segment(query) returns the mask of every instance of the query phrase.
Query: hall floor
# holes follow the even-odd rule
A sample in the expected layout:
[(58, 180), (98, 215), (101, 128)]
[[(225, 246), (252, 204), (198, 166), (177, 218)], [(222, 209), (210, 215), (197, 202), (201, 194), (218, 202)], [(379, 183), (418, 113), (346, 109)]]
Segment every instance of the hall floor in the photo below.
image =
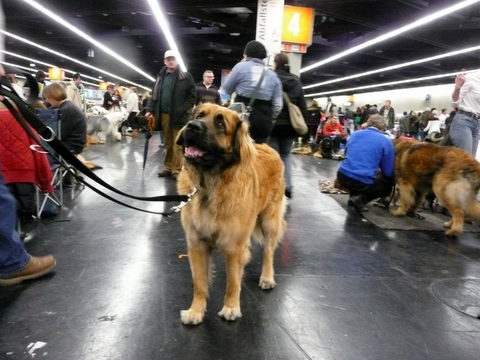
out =
[[(71, 196), (66, 190), (65, 206), (58, 217), (39, 220), (22, 220), (22, 229), (28, 232), (26, 247), (31, 254), (54, 253), (58, 263), (54, 275), (0, 290), (0, 359), (47, 359), (64, 360), (109, 359), (132, 360), (173, 359), (218, 360), (222, 359), (275, 360), (313, 359), (340, 360), (404, 359), (461, 360), (478, 359), (480, 347), (480, 320), (463, 312), (480, 314), (480, 241), (478, 233), (464, 233), (457, 239), (448, 239), (442, 232), (386, 231), (375, 227), (354, 211), (342, 208), (332, 197), (319, 192), (318, 179), (334, 179), (339, 162), (293, 154), (294, 192), (287, 215), (288, 229), (275, 257), (277, 287), (270, 292), (258, 289), (258, 278), (260, 273), (261, 249), (257, 244), (252, 244), (252, 258), (245, 271), (241, 298), (243, 318), (231, 323), (219, 318), (225, 287), (225, 271), (222, 257), (215, 255), (216, 271), (204, 324), (192, 327), (180, 323), (180, 310), (188, 308), (193, 293), (184, 235), (178, 214), (166, 218), (129, 209), (110, 202), (87, 188)], [(86, 152), (86, 158), (104, 167), (95, 173), (117, 188), (129, 193), (147, 196), (175, 193), (174, 181), (156, 177), (164, 155), (157, 136), (151, 138), (146, 169), (142, 171), (144, 136), (135, 139), (124, 137), (121, 142), (90, 146)], [(435, 289), (445, 288), (455, 305), (471, 304), (460, 312), (440, 301)], [(153, 211), (162, 211), (172, 205), (125, 200), (130, 204)]]

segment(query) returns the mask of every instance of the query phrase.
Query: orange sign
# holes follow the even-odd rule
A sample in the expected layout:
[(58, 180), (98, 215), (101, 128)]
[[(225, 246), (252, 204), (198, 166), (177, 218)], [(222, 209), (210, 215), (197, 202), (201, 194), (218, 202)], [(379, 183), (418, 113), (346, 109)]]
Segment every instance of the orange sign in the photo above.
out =
[(65, 74), (64, 70), (56, 67), (54, 68), (49, 68), (49, 79), (52, 80), (64, 80), (65, 78)]
[(314, 9), (312, 8), (285, 6), (284, 9), (282, 31), (282, 42), (287, 43), (292, 43), (310, 45), (312, 42), (312, 38), (314, 19)]

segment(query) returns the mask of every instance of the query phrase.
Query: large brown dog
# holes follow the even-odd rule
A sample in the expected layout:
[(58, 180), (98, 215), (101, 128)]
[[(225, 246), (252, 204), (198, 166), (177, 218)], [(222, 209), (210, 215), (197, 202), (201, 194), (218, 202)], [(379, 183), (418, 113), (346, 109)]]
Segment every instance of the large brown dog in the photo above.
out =
[(185, 324), (195, 325), (201, 323), (204, 317), (210, 279), (212, 250), (216, 248), (226, 257), (227, 283), (223, 309), (218, 314), (231, 322), (241, 317), (240, 300), (241, 283), (244, 268), (250, 257), (250, 239), (252, 235), (264, 245), (263, 264), (259, 284), (262, 289), (272, 289), (275, 285), (273, 263), (274, 251), (282, 238), (286, 224), (283, 218), (285, 208), (284, 195), (283, 164), (278, 154), (270, 146), (254, 144), (248, 133), (248, 124), (240, 120), (236, 113), (214, 104), (205, 104), (197, 108), (194, 118), (179, 133), (176, 144), (182, 146), (185, 160), (177, 184), (178, 194), (189, 194), (196, 190), (189, 204), (182, 208), (181, 219), (186, 235), (194, 288), (193, 300), (189, 309), (181, 311), (181, 321)]
[(399, 140), (394, 140), (396, 153), (395, 166), (395, 175), (400, 194), (400, 207), (391, 213), (396, 216), (402, 216), (415, 211), (422, 204), (427, 193), (433, 192), (442, 205), (450, 212), (452, 219), (444, 224), (447, 236), (458, 236), (463, 232), (464, 216), (480, 223), (480, 203), (475, 198), (480, 188), (480, 163), (467, 152), (460, 149), (448, 146), (439, 146), (434, 143)]

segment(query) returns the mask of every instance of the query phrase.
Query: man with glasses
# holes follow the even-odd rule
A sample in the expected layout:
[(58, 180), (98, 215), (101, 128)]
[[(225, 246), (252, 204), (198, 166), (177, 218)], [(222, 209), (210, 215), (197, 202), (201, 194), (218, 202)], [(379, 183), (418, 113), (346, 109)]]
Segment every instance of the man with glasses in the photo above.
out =
[(213, 84), (214, 76), (213, 72), (210, 70), (206, 70), (203, 75), (203, 81), (196, 84), (197, 105), (204, 103), (215, 103), (222, 106), (219, 90), (217, 86)]

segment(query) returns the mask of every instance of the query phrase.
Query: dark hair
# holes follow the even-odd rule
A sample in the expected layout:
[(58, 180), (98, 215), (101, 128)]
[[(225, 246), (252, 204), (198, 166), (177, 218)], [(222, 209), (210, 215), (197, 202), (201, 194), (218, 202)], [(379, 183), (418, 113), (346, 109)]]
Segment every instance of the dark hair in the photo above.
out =
[(80, 78), (81, 80), (81, 77), (79, 73), (75, 73), (72, 78), (74, 79), (72, 80), (76, 80)]
[(285, 70), (289, 72), (290, 71), (289, 60), (288, 56), (284, 53), (279, 53), (274, 56), (274, 61), (276, 64), (276, 69), (281, 69)]
[(46, 77), (46, 73), (42, 70), (38, 70), (35, 75), (36, 78), (39, 79), (44, 78)]
[(244, 50), (244, 54), (248, 57), (254, 58), (263, 59), (267, 57), (267, 53), (266, 49), (264, 45), (258, 41), (254, 40), (253, 40), (248, 43), (247, 44)]

